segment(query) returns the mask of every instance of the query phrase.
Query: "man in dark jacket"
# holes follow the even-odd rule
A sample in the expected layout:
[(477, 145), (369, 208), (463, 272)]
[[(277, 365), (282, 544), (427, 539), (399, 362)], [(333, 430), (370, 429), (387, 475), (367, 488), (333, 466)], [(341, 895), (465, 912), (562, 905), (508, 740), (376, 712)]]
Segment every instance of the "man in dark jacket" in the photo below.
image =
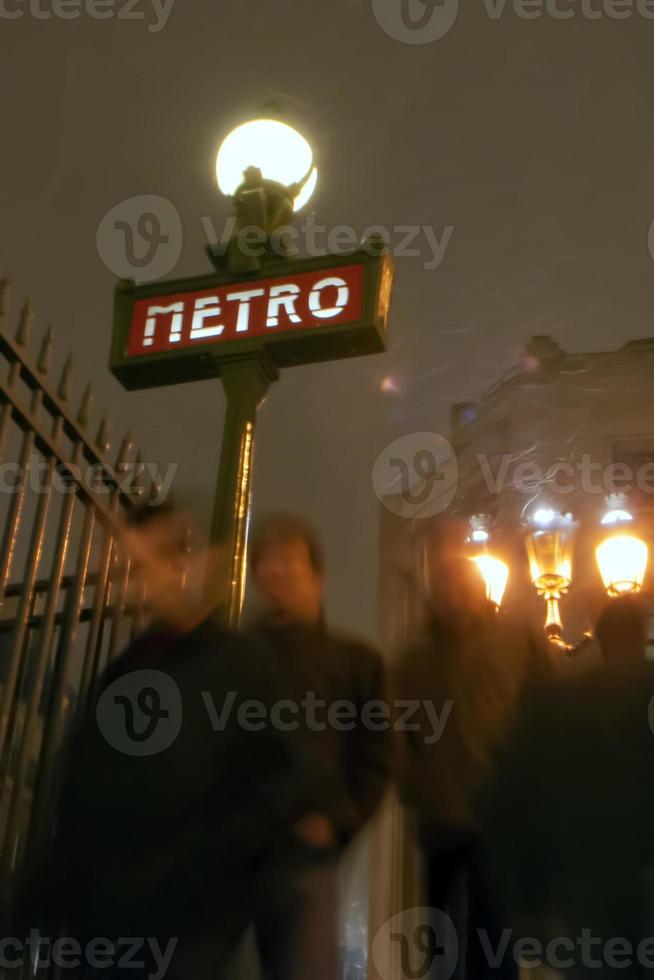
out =
[(652, 835), (654, 816), (654, 663), (638, 657), (622, 659), (618, 656), (574, 676), (555, 676), (538, 687), (526, 710), (522, 711), (504, 753), (498, 779), (485, 810), (485, 825), (493, 878), (507, 910), (513, 948), (530, 936), (527, 961), (530, 966), (536, 958), (566, 980), (586, 980), (593, 977), (651, 978), (653, 974), (654, 842)]
[(381, 802), (390, 775), (391, 761), (390, 715), (382, 659), (364, 643), (336, 635), (326, 627), (323, 614), (324, 566), (321, 546), (312, 528), (296, 517), (282, 515), (270, 518), (257, 529), (251, 553), (252, 569), (265, 614), (256, 632), (272, 650), (285, 694), (278, 711), (279, 724), (288, 729), (299, 753), (307, 756), (319, 787), (319, 806), (299, 823), (307, 846), (292, 846), (287, 865), (280, 867), (268, 902), (263, 905), (254, 924), (265, 975), (272, 980), (284, 980), (301, 974), (316, 980), (334, 980), (337, 974), (337, 931), (336, 868), (339, 855), (366, 823)]
[[(174, 529), (167, 514), (130, 534), (130, 545), (147, 580), (156, 623), (108, 668), (75, 742), (63, 794), (53, 871), (47, 888), (51, 913), (67, 916), (66, 931), (80, 947), (84, 977), (168, 977), (172, 980), (215, 980), (220, 977), (253, 913), (257, 889), (268, 865), (297, 833), (295, 823), (315, 808), (310, 771), (288, 734), (270, 724), (271, 710), (281, 697), (271, 656), (257, 639), (229, 634), (213, 623), (208, 606), (181, 592), (174, 568)], [(106, 940), (102, 951), (97, 948), (98, 938)], [(124, 937), (134, 937), (131, 950)]]
[[(548, 672), (548, 656), (526, 627), (497, 612), (485, 597), (483, 583), (474, 564), (439, 538), (430, 557), (429, 606), (425, 635), (399, 659), (393, 674), (393, 695), (422, 705), (414, 719), (416, 728), (402, 733), (398, 740), (398, 781), (401, 798), (415, 817), (424, 857), (429, 906), (452, 916), (459, 934), (459, 947), (466, 950), (455, 973), (471, 980), (513, 980), (518, 971), (510, 956), (491, 965), (486, 949), (496, 949), (504, 932), (500, 910), (488, 883), (483, 842), (479, 824), (481, 800), (495, 777), (497, 755), (535, 673)], [(432, 726), (426, 712), (428, 704), (444, 725), (437, 739), (431, 736)], [(432, 976), (437, 980), (443, 964), (434, 961)], [(458, 900), (462, 889), (465, 897), (465, 915)]]

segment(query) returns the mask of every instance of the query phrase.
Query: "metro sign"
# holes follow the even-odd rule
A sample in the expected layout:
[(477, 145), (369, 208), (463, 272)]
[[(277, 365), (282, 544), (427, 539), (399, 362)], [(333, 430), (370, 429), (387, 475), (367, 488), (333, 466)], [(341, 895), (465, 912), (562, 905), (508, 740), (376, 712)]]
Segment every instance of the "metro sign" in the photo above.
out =
[(261, 350), (277, 368), (315, 361), (382, 352), (386, 347), (386, 331), (393, 277), (392, 260), (385, 250), (375, 255), (362, 250), (351, 254), (299, 260), (272, 260), (264, 268), (267, 278), (238, 277), (216, 274), (197, 278), (136, 286), (130, 281), (117, 286), (111, 369), (126, 388), (132, 389), (219, 376), (221, 362)]

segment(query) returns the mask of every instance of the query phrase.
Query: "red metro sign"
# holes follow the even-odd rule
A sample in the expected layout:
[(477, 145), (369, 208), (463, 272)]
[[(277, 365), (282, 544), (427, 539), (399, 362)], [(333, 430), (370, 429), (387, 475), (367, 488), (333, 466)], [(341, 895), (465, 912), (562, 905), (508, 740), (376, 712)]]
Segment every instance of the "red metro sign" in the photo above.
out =
[(363, 266), (352, 265), (336, 270), (338, 274), (311, 273), (226, 286), (137, 300), (134, 307), (128, 344), (128, 355), (135, 355), (160, 350), (178, 349), (209, 340), (220, 343), (247, 337), (264, 337), (274, 332), (308, 330), (328, 324), (344, 323), (360, 318), (363, 272)]
[(271, 277), (259, 279), (214, 275), (188, 280), (137, 286), (128, 282), (117, 286), (111, 369), (128, 389), (217, 376), (224, 358), (241, 356), (262, 349), (277, 367), (384, 351), (393, 272), (390, 255), (361, 252), (348, 256), (330, 256), (319, 259), (271, 262), (266, 269)]

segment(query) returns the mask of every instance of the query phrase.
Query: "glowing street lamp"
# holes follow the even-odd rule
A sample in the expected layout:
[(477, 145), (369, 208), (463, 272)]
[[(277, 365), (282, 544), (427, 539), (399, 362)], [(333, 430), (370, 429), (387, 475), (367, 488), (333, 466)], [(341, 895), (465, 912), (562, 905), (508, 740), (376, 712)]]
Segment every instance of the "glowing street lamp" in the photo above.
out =
[(648, 548), (645, 542), (633, 533), (633, 515), (628, 511), (626, 499), (618, 494), (608, 498), (608, 509), (601, 522), (608, 530), (608, 534), (596, 549), (596, 559), (603, 582), (608, 595), (613, 597), (629, 593), (639, 592), (642, 588), (648, 561)]
[[(525, 541), (531, 581), (537, 593), (546, 603), (545, 632), (554, 647), (565, 653), (575, 653), (593, 638), (591, 632), (585, 632), (576, 644), (569, 644), (563, 638), (563, 626), (559, 606), (561, 598), (567, 594), (572, 582), (572, 564), (574, 540), (577, 524), (570, 513), (563, 514), (547, 506), (539, 506), (530, 513), (527, 521), (528, 529)], [(647, 572), (648, 546), (635, 531), (635, 523), (624, 495), (612, 495), (607, 500), (607, 509), (601, 521), (605, 534), (595, 550), (597, 563), (607, 594), (611, 597), (640, 592)], [(470, 517), (470, 530), (467, 540), (471, 555), (485, 583), (487, 597), (499, 608), (503, 599), (509, 573), (507, 566), (489, 552), (490, 519), (482, 514)]]
[(505, 562), (490, 555), (480, 555), (470, 559), (476, 564), (485, 584), (487, 597), (498, 609), (501, 605), (508, 581), (509, 569)]
[(509, 571), (506, 563), (492, 555), (488, 551), (488, 542), (490, 538), (489, 519), (484, 515), (474, 515), (470, 520), (471, 530), (467, 540), (477, 553), (471, 557), (484, 581), (487, 597), (498, 610), (501, 605), (508, 581)]
[[(245, 251), (238, 236), (247, 232), (250, 237), (249, 243), (273, 250), (278, 255), (284, 256), (288, 250), (283, 230), (291, 223), (293, 214), (306, 205), (316, 188), (317, 176), (313, 150), (308, 142), (299, 132), (280, 120), (272, 118), (257, 118), (241, 124), (229, 133), (220, 146), (216, 160), (216, 174), (220, 191), (231, 199), (236, 219), (236, 225), (227, 253), (227, 266), (233, 273), (257, 271), (261, 264), (250, 247)], [(220, 265), (223, 257), (210, 245), (209, 253), (215, 265)], [(256, 243), (251, 242), (251, 234), (260, 235)]]
[(310, 144), (302, 135), (290, 126), (278, 120), (261, 118), (243, 123), (230, 132), (220, 146), (216, 161), (216, 175), (220, 189), (227, 197), (234, 197), (245, 178), (246, 171), (251, 168), (258, 169), (262, 180), (269, 181), (290, 189), (301, 185), (300, 193), (293, 196), (293, 210), (298, 211), (306, 204), (312, 195), (317, 182), (317, 172)]
[(573, 543), (576, 526), (571, 514), (563, 515), (556, 511), (546, 507), (539, 507), (530, 515), (529, 524), (531, 529), (526, 539), (526, 546), (530, 569), (531, 580), (538, 594), (546, 601), (547, 607), (545, 630), (550, 639), (557, 643), (562, 643), (562, 625), (559, 608), (559, 601), (567, 592), (571, 584)]

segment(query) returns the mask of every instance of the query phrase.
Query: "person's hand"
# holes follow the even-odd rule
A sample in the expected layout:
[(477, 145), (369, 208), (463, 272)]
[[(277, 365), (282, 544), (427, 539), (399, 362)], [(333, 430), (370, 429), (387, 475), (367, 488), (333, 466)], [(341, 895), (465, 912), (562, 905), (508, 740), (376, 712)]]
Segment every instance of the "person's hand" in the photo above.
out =
[(336, 842), (336, 835), (332, 824), (326, 816), (318, 813), (312, 813), (302, 818), (295, 824), (294, 829), (295, 835), (305, 843), (313, 847), (322, 848), (327, 848), (333, 846)]

